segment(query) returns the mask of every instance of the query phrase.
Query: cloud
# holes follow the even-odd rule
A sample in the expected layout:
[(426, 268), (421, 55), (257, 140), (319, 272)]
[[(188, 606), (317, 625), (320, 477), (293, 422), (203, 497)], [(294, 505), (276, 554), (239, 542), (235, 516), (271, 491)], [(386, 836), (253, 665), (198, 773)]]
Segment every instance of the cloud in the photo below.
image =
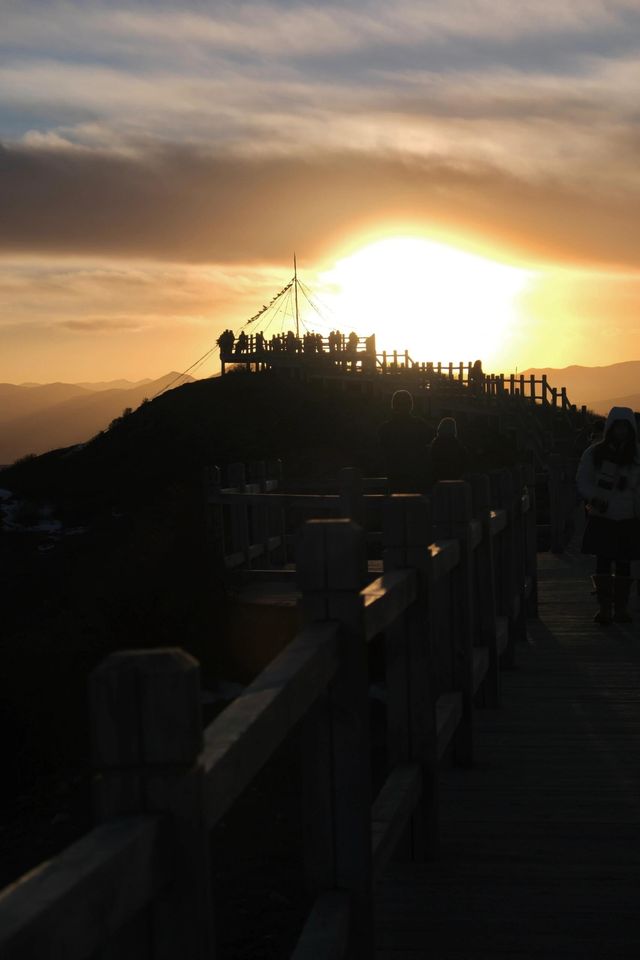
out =
[(282, 271), (262, 266), (253, 268), (244, 266), (202, 265), (90, 259), (85, 257), (31, 257), (0, 258), (0, 333), (7, 335), (23, 325), (25, 330), (36, 325), (45, 335), (57, 330), (68, 330), (83, 334), (106, 334), (118, 331), (157, 331), (169, 327), (176, 330), (210, 330), (217, 317), (234, 311), (239, 321), (253, 315), (258, 297), (270, 297), (275, 289), (282, 285)]
[(140, 330), (144, 325), (140, 317), (133, 318), (108, 316), (109, 317), (94, 317), (82, 320), (65, 320), (59, 325), (64, 328), (77, 332), (101, 333), (110, 334), (115, 331), (127, 331)]
[(38, 60), (6, 60), (0, 71), (0, 102), (23, 118), (22, 144), (36, 151), (84, 149), (140, 158), (157, 149), (172, 149), (178, 143), (185, 150), (225, 156), (232, 152), (244, 158), (305, 157), (357, 152), (382, 159), (393, 153), (414, 160), (446, 162), (457, 168), (490, 165), (518, 177), (583, 180), (606, 187), (613, 175), (619, 185), (637, 187), (637, 157), (627, 145), (639, 134), (636, 100), (640, 71), (636, 55), (615, 60), (591, 54), (581, 56), (571, 70), (520, 70), (493, 63), (448, 71), (372, 63), (354, 73), (336, 68), (332, 76), (317, 76), (300, 66), (256, 59), (250, 63), (215, 62), (208, 72), (170, 70), (167, 65), (144, 69), (134, 65)]
[[(0, 79), (0, 117), (13, 117), (22, 140), (9, 136), (0, 150), (0, 250), (226, 262), (288, 261), (293, 244), (314, 256), (354, 229), (389, 220), (423, 220), (426, 228), (488, 238), (529, 256), (635, 265), (639, 196), (637, 91), (640, 74), (633, 45), (640, 21), (635, 0), (527, 0), (515, 6), (499, 1), (356, 3), (316, 7), (299, 3), (221, 3), (205, 12), (201, 3), (157, 4), (51, 3), (43, 20), (40, 2), (9, 2)], [(508, 64), (519, 44), (528, 44), (535, 64), (521, 69)]]
[(41, 17), (41, 4), (32, 0), (14, 0), (3, 29), (5, 46), (20, 49), (41, 46), (58, 51), (79, 50), (85, 55), (121, 57), (136, 48), (146, 60), (154, 50), (156, 55), (176, 57), (179, 50), (185, 59), (213, 53), (248, 54), (277, 57), (317, 56), (393, 46), (405, 49), (428, 43), (467, 37), (475, 40), (488, 38), (511, 41), (518, 37), (618, 31), (625, 26), (627, 16), (637, 10), (633, 0), (565, 0), (561, 5), (554, 0), (522, 0), (517, 5), (498, 0), (480, 0), (443, 4), (437, 0), (400, 0), (391, 5), (381, 1), (317, 6), (310, 3), (217, 3), (204, 13), (200, 3), (153, 4), (153, 9), (142, 3), (47, 3), (47, 17)]
[[(381, 157), (342, 153), (314, 158), (239, 158), (183, 149), (158, 151), (136, 158), (93, 152), (6, 147), (0, 151), (0, 249), (7, 253), (39, 252), (163, 259), (167, 261), (213, 263), (289, 263), (293, 248), (313, 259), (361, 229), (381, 228), (392, 223), (416, 223), (435, 234), (463, 237), (531, 259), (600, 263), (638, 268), (640, 253), (640, 192), (599, 187), (596, 191), (589, 182), (543, 176), (532, 179), (510, 175), (491, 163), (467, 165), (444, 158), (426, 161), (406, 156)], [(630, 157), (637, 148), (636, 140), (621, 145)]]

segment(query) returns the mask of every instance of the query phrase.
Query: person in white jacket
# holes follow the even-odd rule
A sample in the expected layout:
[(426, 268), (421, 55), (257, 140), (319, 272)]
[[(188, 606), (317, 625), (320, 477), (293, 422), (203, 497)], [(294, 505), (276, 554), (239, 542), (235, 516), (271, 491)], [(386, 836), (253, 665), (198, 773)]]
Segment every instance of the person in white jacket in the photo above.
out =
[(638, 443), (634, 412), (628, 407), (613, 407), (607, 416), (603, 439), (587, 448), (581, 457), (576, 478), (579, 493), (585, 502), (588, 517), (583, 539), (582, 552), (596, 555), (596, 572), (592, 579), (599, 603), (599, 609), (594, 619), (600, 623), (610, 623), (612, 618), (617, 622), (631, 622), (628, 605), (631, 584), (630, 569), (631, 562), (640, 559), (640, 447)]

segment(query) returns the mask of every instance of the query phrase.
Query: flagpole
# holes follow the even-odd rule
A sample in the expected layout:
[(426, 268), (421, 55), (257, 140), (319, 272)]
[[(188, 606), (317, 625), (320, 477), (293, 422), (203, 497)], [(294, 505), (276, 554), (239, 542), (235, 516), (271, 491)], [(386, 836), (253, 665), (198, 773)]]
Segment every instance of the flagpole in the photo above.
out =
[(294, 250), (294, 280), (295, 302), (296, 333), (296, 338), (299, 339), (299, 320), (298, 297), (297, 265), (296, 255)]

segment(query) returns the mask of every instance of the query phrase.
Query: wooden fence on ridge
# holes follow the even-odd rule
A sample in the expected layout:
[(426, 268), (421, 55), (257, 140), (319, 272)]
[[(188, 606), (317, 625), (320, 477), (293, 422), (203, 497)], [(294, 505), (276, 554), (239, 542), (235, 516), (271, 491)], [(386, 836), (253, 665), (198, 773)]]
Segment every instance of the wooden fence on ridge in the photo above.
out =
[(557, 388), (550, 385), (546, 376), (486, 373), (479, 385), (473, 378), (473, 362), (447, 363), (415, 362), (406, 351), (388, 351), (376, 352), (375, 339), (358, 337), (351, 350), (344, 336), (340, 347), (330, 346), (328, 338), (313, 334), (300, 338), (274, 337), (271, 342), (259, 334), (253, 334), (235, 343), (231, 349), (221, 349), (221, 367), (224, 374), (227, 365), (242, 366), (249, 370), (284, 369), (315, 378), (348, 377), (381, 381), (381, 377), (404, 380), (415, 390), (441, 391), (457, 387), (469, 388), (477, 398), (483, 395), (488, 398), (521, 397), (531, 402), (571, 411), (576, 409), (567, 396), (566, 387)]
[[(317, 516), (353, 519), (363, 527), (370, 553), (382, 543), (382, 512), (388, 501), (388, 479), (384, 477), (365, 477), (355, 468), (342, 468), (330, 492), (301, 491), (299, 482), (293, 484), (294, 489), (283, 489), (283, 468), (280, 460), (229, 464), (223, 474), (216, 466), (205, 471), (205, 505), (209, 545), (215, 560), (226, 571), (259, 569), (265, 578), (270, 569), (281, 580), (287, 571), (292, 580), (295, 572), (292, 566), (295, 531), (303, 521)], [(550, 455), (544, 471), (534, 470), (530, 464), (522, 467), (526, 482), (526, 492), (544, 501), (543, 515), (538, 509), (537, 521), (538, 539), (556, 553), (562, 552), (572, 532), (571, 525), (576, 498), (575, 475), (578, 461), (575, 457), (555, 453)]]

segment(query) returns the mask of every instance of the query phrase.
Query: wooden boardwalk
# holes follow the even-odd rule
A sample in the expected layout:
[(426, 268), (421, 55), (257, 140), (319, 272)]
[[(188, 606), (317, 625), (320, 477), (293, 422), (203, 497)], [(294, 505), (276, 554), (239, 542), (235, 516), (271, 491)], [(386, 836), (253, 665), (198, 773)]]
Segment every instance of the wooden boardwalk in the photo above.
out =
[(443, 772), (441, 792), (442, 842), (439, 862), (427, 864), (390, 864), (376, 890), (377, 960), (484, 960), (490, 958), (637, 958), (640, 954), (640, 615), (637, 597), (632, 600), (635, 624), (602, 628), (589, 621), (596, 606), (589, 594), (590, 561), (572, 549), (562, 557), (540, 556), (540, 620), (529, 624), (529, 642), (518, 647), (516, 668), (503, 674), (503, 706), (498, 710), (479, 710), (476, 716), (476, 765), (470, 770), (451, 768)]

